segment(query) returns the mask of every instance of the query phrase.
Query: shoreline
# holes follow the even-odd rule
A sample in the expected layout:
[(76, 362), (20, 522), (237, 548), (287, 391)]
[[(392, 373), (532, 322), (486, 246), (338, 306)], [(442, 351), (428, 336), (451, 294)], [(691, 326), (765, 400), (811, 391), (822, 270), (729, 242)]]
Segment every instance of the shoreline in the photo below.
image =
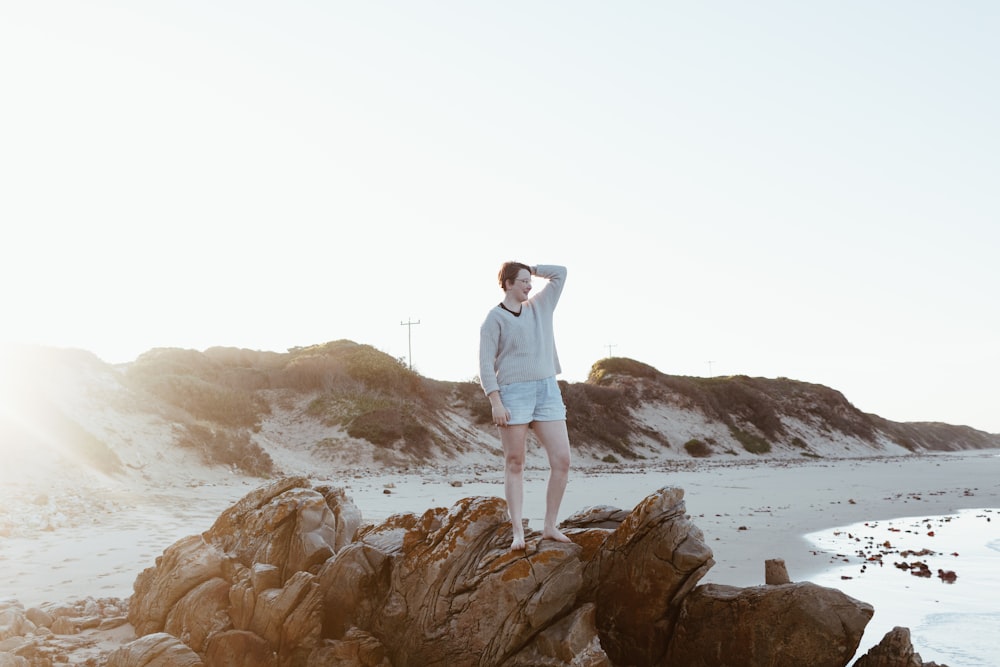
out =
[(820, 549), (839, 554), (831, 562), (831, 567), (812, 580), (816, 584), (839, 589), (850, 596), (873, 604), (876, 613), (865, 629), (859, 652), (865, 652), (895, 626), (909, 627), (913, 645), (924, 661), (933, 661), (957, 667), (1000, 664), (1000, 645), (983, 639), (1000, 632), (1000, 584), (995, 575), (1000, 559), (1000, 510), (975, 507), (933, 517), (925, 514), (880, 521), (867, 521), (812, 533), (809, 540)]

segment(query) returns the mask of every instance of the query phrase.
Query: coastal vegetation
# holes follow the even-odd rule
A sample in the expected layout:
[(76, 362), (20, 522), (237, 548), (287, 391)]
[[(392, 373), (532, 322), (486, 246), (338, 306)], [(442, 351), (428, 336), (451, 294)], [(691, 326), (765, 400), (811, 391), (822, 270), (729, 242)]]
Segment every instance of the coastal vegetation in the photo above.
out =
[[(155, 415), (169, 430), (168, 440), (206, 462), (265, 477), (280, 471), (271, 453), (288, 441), (335, 464), (444, 465), (483, 450), (499, 454), (499, 443), (488, 404), (477, 379), (455, 382), (426, 379), (399, 360), (372, 347), (345, 339), (278, 353), (219, 347), (201, 351), (172, 348), (152, 349), (131, 363), (112, 367), (88, 354), (35, 354), (30, 363), (50, 365), (32, 375), (39, 379), (74, 373), (101, 378), (89, 408), (70, 413), (48, 400), (37, 386), (20, 397), (39, 394), (32, 404), (51, 434), (74, 455), (109, 474), (121, 470), (125, 453), (112, 432), (84, 425), (88, 411), (117, 410), (124, 414)], [(968, 427), (934, 423), (897, 423), (858, 410), (840, 392), (824, 386), (790, 379), (737, 376), (709, 378), (669, 375), (637, 360), (615, 357), (595, 362), (585, 382), (559, 382), (568, 413), (567, 424), (577, 460), (582, 456), (595, 463), (634, 465), (665, 458), (862, 456), (895, 453), (999, 447), (1000, 438)]]

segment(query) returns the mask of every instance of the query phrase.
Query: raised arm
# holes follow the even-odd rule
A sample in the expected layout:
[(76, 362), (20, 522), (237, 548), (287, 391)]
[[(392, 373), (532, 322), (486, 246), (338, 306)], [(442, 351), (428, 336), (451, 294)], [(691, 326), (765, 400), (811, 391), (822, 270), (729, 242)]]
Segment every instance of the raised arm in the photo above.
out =
[(567, 274), (566, 267), (558, 265), (546, 265), (540, 264), (532, 267), (532, 273), (537, 276), (546, 279), (547, 283), (537, 294), (532, 297), (532, 301), (540, 305), (545, 305), (551, 308), (554, 308), (560, 297), (564, 286)]

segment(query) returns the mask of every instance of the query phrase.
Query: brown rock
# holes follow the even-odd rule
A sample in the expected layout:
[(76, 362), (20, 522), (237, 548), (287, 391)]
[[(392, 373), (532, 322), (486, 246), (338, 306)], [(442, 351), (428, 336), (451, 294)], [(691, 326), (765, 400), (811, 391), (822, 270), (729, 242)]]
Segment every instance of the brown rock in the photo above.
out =
[(253, 491), (220, 515), (210, 530), (201, 535), (184, 538), (168, 548), (154, 566), (141, 573), (135, 583), (128, 616), (138, 635), (164, 631), (187, 642), (194, 649), (238, 665), (243, 650), (255, 664), (300, 665), (321, 639), (323, 595), (311, 570), (318, 571), (325, 561), (354, 537), (361, 515), (341, 490), (327, 487), (308, 488), (308, 482), (301, 478), (282, 479)]
[(167, 616), (173, 607), (187, 594), (205, 582), (218, 578), (223, 578), (223, 564), (228, 558), (220, 549), (209, 543), (200, 535), (192, 535), (181, 539), (166, 549), (155, 566), (140, 573), (133, 585), (134, 594), (131, 599), (128, 616), (138, 636), (162, 632)]
[(126, 616), (116, 616), (112, 617), (109, 617), (102, 620), (98, 628), (101, 631), (111, 630), (122, 626), (128, 624), (128, 620)]
[(9, 653), (0, 653), (0, 667), (30, 667), (29, 661), (25, 658), (20, 656), (16, 656)]
[(503, 667), (536, 667), (543, 665), (554, 667), (612, 667), (611, 662), (601, 646), (596, 629), (596, 608), (594, 604), (588, 603), (579, 607), (561, 620), (539, 634), (531, 644), (511, 659), (504, 663)]
[(30, 607), (25, 613), (26, 617), (37, 626), (42, 627), (50, 627), (54, 621), (54, 617), (52, 615), (45, 611), (36, 607)]
[(164, 631), (180, 639), (197, 652), (203, 652), (208, 637), (213, 633), (230, 629), (232, 625), (228, 612), (230, 584), (224, 578), (216, 577), (204, 582), (193, 589), (177, 602), (169, 611), (164, 626)]
[(166, 633), (153, 633), (140, 638), (113, 651), (108, 657), (107, 667), (204, 667), (203, 661), (194, 651), (178, 639)]
[(275, 667), (279, 664), (277, 655), (268, 642), (260, 636), (246, 630), (231, 630), (212, 635), (209, 639), (206, 651), (206, 662), (211, 667)]
[[(741, 588), (696, 585), (714, 562), (700, 530), (688, 519), (681, 489), (663, 487), (628, 512), (608, 507), (587, 508), (561, 524), (574, 543), (544, 542), (536, 531), (527, 533), (527, 550), (510, 552), (511, 531), (504, 501), (499, 498), (466, 498), (449, 507), (393, 516), (376, 526), (360, 527), (360, 513), (339, 488), (311, 487), (306, 479), (280, 480), (253, 491), (221, 515), (208, 532), (178, 541), (137, 578), (128, 614), (138, 634), (168, 632), (202, 654), (209, 667), (465, 667), (611, 667), (615, 665), (755, 666), (781, 664), (841, 667), (852, 656), (873, 609), (835, 590), (804, 583)], [(106, 608), (90, 604), (45, 612), (69, 625)], [(131, 646), (126, 667), (145, 667), (153, 655), (141, 645)], [(106, 607), (120, 615), (126, 607)], [(181, 652), (179, 666), (191, 657)]]
[(250, 571), (252, 589), (261, 591), (273, 588), (278, 588), (282, 586), (281, 574), (278, 568), (272, 565), (268, 565), (259, 563), (251, 564)]
[(936, 666), (936, 663), (923, 663), (920, 656), (912, 646), (909, 628), (896, 627), (884, 636), (882, 640), (854, 663), (854, 667), (929, 667)]
[(396, 561), (402, 557), (406, 535), (425, 535), (441, 526), (441, 518), (448, 512), (443, 507), (426, 511), (422, 516), (411, 514), (393, 515), (377, 526), (370, 526), (359, 532), (358, 541), (346, 547), (324, 565), (319, 574), (319, 586), (325, 592), (323, 634), (326, 638), (339, 639), (352, 627), (373, 628), (375, 617), (388, 594), (391, 584), (391, 573)]
[(29, 619), (23, 607), (19, 604), (13, 604), (0, 610), (0, 641), (13, 637), (23, 636), (32, 632), (36, 628), (36, 624)]
[(770, 585), (777, 585), (791, 583), (784, 559), (770, 559), (765, 561), (765, 584)]
[(602, 645), (613, 663), (627, 665), (658, 665), (663, 657), (684, 597), (714, 564), (711, 551), (704, 542), (702, 532), (687, 519), (682, 489), (665, 487), (640, 502), (603, 544), (594, 559), (588, 565), (588, 580), (597, 582), (591, 599), (597, 604), (597, 623)]
[(81, 631), (92, 629), (99, 627), (102, 621), (101, 617), (97, 615), (93, 615), (91, 616), (81, 617), (73, 619), (74, 622)]
[[(615, 507), (603, 505), (585, 508), (567, 517), (560, 525), (560, 529), (581, 548), (581, 559), (585, 564), (593, 561), (606, 540), (630, 513)], [(596, 589), (598, 572), (597, 568), (585, 568), (583, 588), (585, 595), (592, 595)]]
[(306, 653), (319, 643), (321, 636), (323, 595), (316, 583), (316, 575), (299, 571), (281, 588), (274, 588), (259, 592), (250, 625), (247, 629), (264, 638), (273, 647), (279, 647), (279, 656), (283, 659), (297, 653)]
[(364, 523), (361, 510), (355, 504), (343, 488), (323, 485), (316, 485), (315, 490), (323, 495), (334, 519), (335, 537), (333, 544), (335, 553), (354, 541), (356, 533)]
[(371, 635), (356, 628), (352, 628), (344, 635), (343, 639), (327, 641), (310, 655), (306, 667), (392, 667), (385, 648), (379, 640)]
[(812, 667), (843, 667), (855, 653), (865, 628), (874, 611), (870, 605), (856, 600), (837, 590), (807, 583), (741, 588), (711, 584), (700, 586), (687, 597), (668, 650), (666, 664), (696, 667), (770, 667), (776, 665), (808, 665)]
[(286, 488), (289, 484), (276, 482), (249, 494), (219, 516), (212, 528), (205, 533), (205, 538), (245, 565), (261, 563), (277, 567), (283, 578), (321, 564), (334, 553), (334, 544), (337, 540), (335, 520), (322, 494), (307, 488)]
[(16, 636), (1, 640), (0, 641), (0, 656), (6, 653), (17, 654), (33, 644), (33, 640), (23, 636)]
[(608, 505), (600, 505), (585, 508), (574, 513), (565, 519), (561, 524), (561, 528), (599, 528), (616, 529), (627, 517), (630, 512)]
[(75, 622), (73, 618), (66, 616), (60, 616), (54, 620), (50, 628), (54, 634), (61, 635), (72, 635), (80, 632), (80, 628)]
[(252, 492), (221, 514), (211, 529), (205, 533), (205, 538), (245, 565), (259, 563), (277, 566), (284, 579), (299, 571), (309, 571), (325, 562), (337, 549), (350, 541), (360, 521), (360, 513), (339, 507), (336, 512), (327, 505), (327, 498), (348, 504), (348, 499), (327, 489), (326, 495), (308, 487), (308, 479), (290, 478), (275, 482)]
[(525, 647), (537, 633), (565, 616), (574, 607), (582, 580), (582, 566), (577, 545), (539, 540), (537, 534), (530, 534), (526, 551), (509, 552), (511, 536), (504, 501), (496, 497), (459, 500), (444, 516), (429, 514), (403, 537), (403, 552), (391, 572), (389, 590), (371, 632), (385, 644), (395, 667), (412, 667), (437, 664), (458, 667), (466, 665), (499, 665)]

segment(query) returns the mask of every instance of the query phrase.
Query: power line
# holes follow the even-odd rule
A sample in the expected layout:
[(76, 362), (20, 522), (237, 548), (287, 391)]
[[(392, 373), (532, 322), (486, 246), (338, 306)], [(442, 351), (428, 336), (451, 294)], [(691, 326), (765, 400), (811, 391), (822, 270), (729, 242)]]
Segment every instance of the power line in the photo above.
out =
[(409, 317), (405, 323), (401, 321), (400, 326), (408, 326), (408, 362), (409, 370), (413, 371), (412, 358), (412, 326), (421, 324), (419, 320), (415, 322), (411, 321)]

